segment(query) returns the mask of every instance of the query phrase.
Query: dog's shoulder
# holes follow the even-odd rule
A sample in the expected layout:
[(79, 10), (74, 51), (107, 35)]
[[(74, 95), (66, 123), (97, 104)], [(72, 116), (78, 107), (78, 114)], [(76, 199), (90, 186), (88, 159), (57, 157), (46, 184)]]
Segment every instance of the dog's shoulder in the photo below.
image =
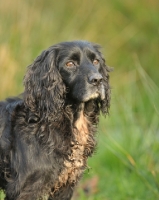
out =
[(11, 136), (10, 137), (11, 131), (11, 126), (13, 115), (14, 112), (16, 108), (22, 104), (22, 99), (21, 99), (17, 97), (13, 98), (9, 98), (4, 101), (1, 101), (0, 104), (0, 139), (0, 148), (1, 150), (5, 149), (5, 150), (9, 149)]

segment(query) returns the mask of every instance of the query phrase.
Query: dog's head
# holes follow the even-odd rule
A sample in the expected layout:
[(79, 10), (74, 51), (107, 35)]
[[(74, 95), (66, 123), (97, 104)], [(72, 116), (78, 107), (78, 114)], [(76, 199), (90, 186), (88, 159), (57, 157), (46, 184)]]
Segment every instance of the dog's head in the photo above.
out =
[(89, 42), (83, 41), (74, 41), (72, 42), (66, 42), (55, 45), (51, 47), (45, 51), (35, 60), (33, 64), (29, 66), (28, 71), (24, 79), (25, 90), (24, 95), (25, 104), (33, 111), (40, 112), (54, 112), (55, 115), (62, 107), (65, 103), (66, 98), (68, 98), (75, 102), (87, 102), (93, 99), (101, 105), (100, 107), (103, 113), (107, 113), (109, 108), (110, 98), (109, 75), (108, 76), (109, 69), (106, 65), (103, 57), (100, 51), (100, 46)]

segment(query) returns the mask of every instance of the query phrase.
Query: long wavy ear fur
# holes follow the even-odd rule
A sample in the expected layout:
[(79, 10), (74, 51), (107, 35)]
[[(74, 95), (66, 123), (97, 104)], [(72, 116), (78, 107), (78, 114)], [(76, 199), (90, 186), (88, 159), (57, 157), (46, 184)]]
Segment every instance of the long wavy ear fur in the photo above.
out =
[(109, 112), (110, 104), (111, 94), (111, 90), (109, 82), (109, 72), (113, 71), (112, 70), (112, 68), (108, 67), (105, 62), (105, 60), (101, 52), (100, 51), (101, 46), (100, 48), (100, 46), (95, 44), (96, 45), (93, 45), (102, 59), (102, 61), (100, 73), (102, 74), (103, 78), (103, 83), (105, 90), (105, 99), (100, 101), (100, 108), (103, 114), (108, 114)]
[(29, 66), (26, 74), (24, 78), (24, 84), (25, 88), (24, 95), (24, 100), (25, 104), (30, 110), (30, 111), (35, 113), (39, 115), (43, 115), (45, 112), (45, 116), (46, 115), (50, 113), (54, 115), (56, 115), (60, 110), (63, 106), (64, 102), (65, 88), (65, 86), (61, 78), (61, 76), (56, 65), (56, 59), (58, 55), (58, 47), (54, 46), (52, 47), (51, 47), (47, 50), (42, 52), (42, 54), (36, 58), (36, 60)]

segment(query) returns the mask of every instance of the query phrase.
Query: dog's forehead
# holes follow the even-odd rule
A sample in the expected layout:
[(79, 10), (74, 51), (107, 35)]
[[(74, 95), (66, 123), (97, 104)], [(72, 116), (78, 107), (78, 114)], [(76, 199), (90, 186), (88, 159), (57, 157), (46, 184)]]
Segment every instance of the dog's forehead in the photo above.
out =
[(80, 41), (73, 41), (60, 43), (60, 45), (64, 47), (65, 48), (71, 48), (72, 46), (72, 48), (76, 47), (80, 47), (78, 48), (83, 49), (87, 47), (92, 48), (93, 46), (91, 42), (79, 40)]
[(70, 42), (60, 43), (60, 53), (64, 55), (69, 55), (73, 53), (73, 54), (75, 53), (79, 54), (78, 53), (80, 54), (81, 53), (87, 53), (92, 52), (97, 53), (98, 46), (96, 45), (92, 45), (94, 44), (86, 41), (74, 41)]

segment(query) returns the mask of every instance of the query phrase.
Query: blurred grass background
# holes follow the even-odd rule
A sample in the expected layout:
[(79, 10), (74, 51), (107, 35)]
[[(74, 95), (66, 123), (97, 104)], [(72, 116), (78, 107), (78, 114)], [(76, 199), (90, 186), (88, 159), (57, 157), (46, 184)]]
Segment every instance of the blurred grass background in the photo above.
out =
[[(92, 41), (101, 44), (103, 48), (102, 51), (106, 58), (108, 65), (114, 67), (114, 71), (111, 74), (112, 100), (110, 112), (110, 116), (106, 118), (101, 117), (99, 132), (97, 138), (99, 145), (96, 153), (89, 161), (90, 170), (86, 171), (83, 179), (76, 191), (74, 199), (83, 200), (152, 200), (159, 199), (159, 96), (159, 8), (159, 0), (142, 0), (138, 1), (124, 0), (102, 0), (98, 1), (94, 0), (57, 0), (41, 0), (37, 1), (33, 0), (6, 0), (1, 0), (0, 5), (0, 99), (4, 99), (8, 96), (15, 96), (23, 91), (23, 86), (22, 81), (27, 67), (38, 56), (40, 52), (53, 44), (63, 41), (74, 40), (79, 39)], [(3, 200), (3, 193), (0, 193), (0, 200)]]

